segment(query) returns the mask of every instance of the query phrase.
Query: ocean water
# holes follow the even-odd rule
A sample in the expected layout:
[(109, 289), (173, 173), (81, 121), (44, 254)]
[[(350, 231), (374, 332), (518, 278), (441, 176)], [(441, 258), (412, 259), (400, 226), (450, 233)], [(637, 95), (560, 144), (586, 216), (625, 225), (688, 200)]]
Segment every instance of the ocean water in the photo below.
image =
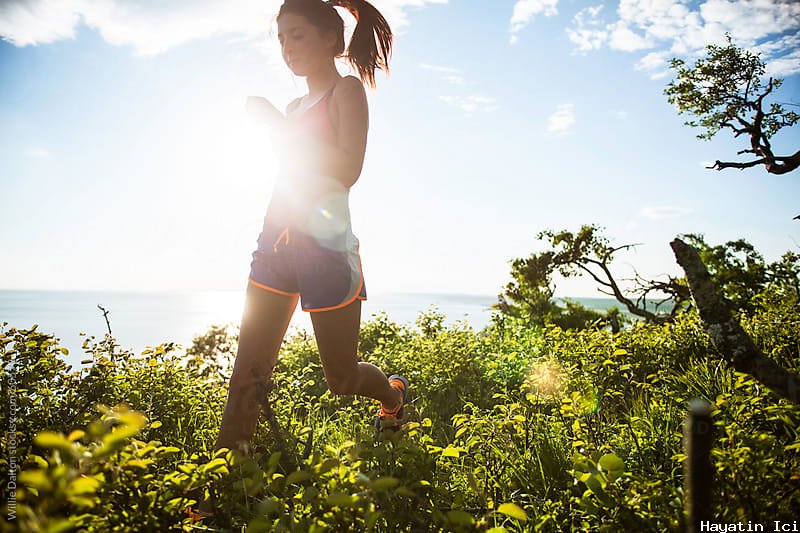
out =
[[(173, 341), (188, 348), (194, 336), (204, 333), (213, 324), (239, 325), (244, 305), (244, 291), (142, 292), (109, 292), (30, 290), (0, 290), (0, 325), (7, 321), (10, 327), (25, 328), (38, 324), (38, 330), (55, 335), (70, 352), (64, 359), (75, 368), (79, 368), (79, 361), (84, 358), (82, 333), (102, 339), (108, 329), (100, 305), (108, 312), (108, 318), (113, 336), (122, 347), (138, 353), (147, 347)], [(490, 322), (491, 308), (497, 297), (490, 295), (388, 293), (370, 293), (368, 300), (362, 302), (362, 321), (384, 310), (392, 321), (402, 324), (413, 323), (421, 311), (433, 308), (445, 315), (447, 325), (462, 320), (478, 331)], [(289, 332), (299, 329), (313, 331), (309, 314), (297, 306)]]
[[(0, 325), (7, 321), (10, 327), (29, 328), (38, 323), (39, 331), (55, 335), (69, 351), (64, 360), (79, 369), (79, 361), (84, 358), (83, 341), (89, 335), (101, 340), (108, 331), (101, 306), (107, 311), (112, 334), (122, 347), (139, 353), (147, 347), (173, 341), (187, 348), (194, 337), (205, 332), (212, 325), (238, 325), (243, 311), (245, 291), (106, 292), (33, 290), (0, 290)], [(413, 293), (370, 293), (368, 300), (362, 302), (362, 321), (380, 312), (386, 312), (389, 319), (401, 324), (413, 325), (419, 314), (433, 308), (445, 316), (445, 323), (465, 322), (478, 331), (491, 322), (491, 305), (497, 300), (495, 295)], [(288, 332), (300, 329), (313, 331), (309, 315), (297, 306)], [(607, 298), (575, 298), (589, 308), (603, 311), (616, 302)]]

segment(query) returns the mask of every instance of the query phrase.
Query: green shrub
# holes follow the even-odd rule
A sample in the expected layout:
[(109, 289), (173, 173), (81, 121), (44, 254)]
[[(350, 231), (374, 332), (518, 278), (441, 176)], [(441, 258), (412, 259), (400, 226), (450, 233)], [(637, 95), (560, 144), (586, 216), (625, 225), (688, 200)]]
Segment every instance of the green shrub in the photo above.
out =
[[(690, 399), (701, 396), (713, 404), (715, 488), (715, 515), (720, 522), (788, 520), (799, 506), (800, 408), (778, 398), (748, 376), (734, 372), (718, 357), (695, 311), (683, 312), (673, 323), (662, 325), (635, 323), (615, 334), (597, 329), (577, 330), (532, 326), (520, 319), (497, 315), (479, 332), (463, 323), (446, 326), (442, 314), (429, 309), (412, 325), (398, 325), (382, 314), (364, 322), (359, 350), (362, 359), (411, 378), (413, 393), (403, 430), (394, 436), (376, 438), (370, 424), (378, 403), (366, 398), (332, 395), (327, 389), (314, 339), (298, 331), (284, 341), (268, 400), (275, 418), (260, 420), (249, 452), (210, 451), (218, 431), (236, 340), (235, 331), (217, 326), (197, 338), (185, 354), (169, 342), (135, 355), (120, 348), (111, 337), (86, 340), (84, 368), (73, 373), (63, 362), (57, 340), (37, 329), (6, 328), (1, 332), (3, 396), (14, 393), (18, 479), (16, 528), (28, 531), (138, 531), (151, 529), (279, 531), (678, 531), (684, 527), (682, 427)], [(770, 288), (752, 300), (752, 311), (741, 312), (740, 321), (766, 354), (794, 372), (800, 364), (800, 326), (796, 295)], [(218, 513), (202, 520), (192, 509), (209, 494), (217, 497)], [(12, 446), (7, 433), (2, 435), (1, 469), (9, 470)], [(12, 413), (3, 411), (7, 427)]]

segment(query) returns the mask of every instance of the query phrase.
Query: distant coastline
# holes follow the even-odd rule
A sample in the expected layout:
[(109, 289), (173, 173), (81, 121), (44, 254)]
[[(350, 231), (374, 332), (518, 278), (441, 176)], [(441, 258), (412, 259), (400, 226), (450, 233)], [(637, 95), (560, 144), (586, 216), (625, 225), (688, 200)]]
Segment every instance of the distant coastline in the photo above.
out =
[[(108, 310), (112, 333), (122, 347), (138, 353), (146, 347), (173, 341), (187, 347), (194, 336), (204, 333), (213, 324), (239, 325), (244, 302), (244, 290), (98, 291), (88, 290), (0, 289), (0, 324), (7, 321), (10, 327), (29, 328), (38, 323), (40, 331), (56, 335), (70, 352), (66, 359), (74, 367), (83, 356), (81, 332), (101, 340), (108, 330), (98, 304)], [(420, 313), (432, 308), (443, 314), (448, 325), (463, 320), (475, 329), (481, 329), (489, 323), (497, 295), (446, 293), (407, 293), (373, 292), (362, 305), (362, 320), (369, 320), (373, 314), (385, 312), (390, 320), (402, 324), (413, 324)], [(622, 308), (615, 300), (608, 298), (571, 298), (590, 308), (601, 311), (615, 305)], [(310, 317), (297, 308), (289, 329), (311, 329)]]

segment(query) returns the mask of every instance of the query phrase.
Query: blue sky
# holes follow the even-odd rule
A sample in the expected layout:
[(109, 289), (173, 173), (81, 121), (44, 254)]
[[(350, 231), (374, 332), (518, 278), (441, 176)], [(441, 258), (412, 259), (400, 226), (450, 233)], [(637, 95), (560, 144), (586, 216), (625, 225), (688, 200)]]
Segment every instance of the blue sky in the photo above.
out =
[[(771, 73), (785, 79), (777, 100), (800, 104), (800, 3), (735, 0), (618, 2), (538, 0), (478, 2), (374, 1), (396, 31), (390, 78), (379, 74), (377, 91), (369, 91), (370, 129), (364, 169), (350, 196), (354, 231), (360, 240), (367, 291), (496, 294), (509, 279), (509, 260), (544, 248), (534, 237), (542, 229), (578, 229), (581, 224), (598, 223), (614, 244), (643, 243), (613, 264), (617, 277), (631, 277), (633, 265), (645, 277), (680, 273), (667, 243), (679, 233), (703, 233), (711, 244), (744, 237), (772, 261), (800, 241), (800, 173), (770, 176), (762, 169), (711, 171), (702, 167), (715, 159), (732, 160), (745, 145), (723, 132), (711, 142), (699, 141), (662, 94), (671, 77), (665, 62), (673, 56), (694, 60), (707, 42), (720, 42), (728, 30), (738, 44), (763, 52)], [(306, 92), (305, 80), (293, 77), (280, 59), (276, 36), (268, 25), (280, 2), (210, 1), (152, 3), (12, 0), (0, 5), (0, 182), (4, 203), (0, 215), (0, 288), (128, 290), (243, 289), (274, 179), (275, 160), (269, 131), (244, 116), (246, 95), (263, 95), (280, 107)], [(558, 282), (558, 296), (595, 296), (596, 288), (589, 280), (566, 280)], [(800, 148), (799, 125), (772, 138), (776, 153), (787, 155)]]

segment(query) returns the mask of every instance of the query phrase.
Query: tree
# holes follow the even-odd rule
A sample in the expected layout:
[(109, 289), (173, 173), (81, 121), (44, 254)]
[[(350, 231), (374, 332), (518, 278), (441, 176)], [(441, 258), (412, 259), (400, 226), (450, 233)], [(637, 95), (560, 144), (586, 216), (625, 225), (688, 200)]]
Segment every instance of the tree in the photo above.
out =
[(678, 107), (679, 114), (690, 113), (698, 118), (684, 123), (689, 126), (706, 128), (697, 138), (709, 140), (722, 129), (730, 129), (736, 138), (744, 134), (749, 138), (750, 147), (739, 151), (737, 155), (750, 154), (755, 158), (746, 162), (725, 162), (718, 160), (709, 168), (719, 170), (730, 168), (744, 169), (763, 164), (768, 172), (775, 174), (784, 174), (794, 170), (800, 166), (800, 150), (789, 156), (776, 156), (773, 152), (769, 139), (784, 127), (793, 126), (800, 118), (795, 112), (785, 110), (780, 103), (772, 103), (766, 112), (763, 107), (765, 98), (781, 86), (782, 80), (770, 77), (765, 85), (761, 82), (765, 72), (765, 66), (759, 55), (734, 45), (729, 34), (725, 34), (728, 44), (724, 46), (707, 45), (707, 57), (699, 59), (690, 69), (682, 59), (672, 58), (670, 67), (677, 71), (677, 78), (671, 82), (665, 90), (669, 102)]
[[(621, 250), (632, 248), (636, 245), (629, 244), (613, 247), (595, 225), (583, 225), (576, 234), (566, 230), (555, 232), (550, 230), (539, 232), (537, 239), (547, 239), (552, 249), (541, 253), (535, 253), (527, 258), (517, 258), (512, 261), (512, 281), (508, 283), (495, 308), (514, 316), (527, 316), (542, 322), (576, 324), (575, 317), (585, 311), (573, 303), (562, 309), (552, 301), (555, 288), (551, 278), (556, 271), (566, 278), (588, 273), (601, 287), (600, 292), (613, 297), (632, 314), (653, 323), (661, 323), (672, 320), (690, 296), (684, 280), (673, 278), (663, 281), (646, 280), (637, 274), (636, 285), (632, 292), (635, 300), (625, 295), (610, 270), (610, 266), (615, 254)], [(657, 301), (647, 299), (656, 291), (662, 295)], [(671, 306), (668, 312), (661, 312), (661, 306)], [(612, 323), (616, 316), (609, 314), (606, 318)]]
[[(548, 240), (551, 249), (512, 260), (511, 279), (493, 307), (510, 316), (527, 317), (532, 323), (553, 323), (566, 328), (578, 329), (608, 323), (615, 329), (613, 313), (620, 312), (615, 308), (604, 316), (585, 308), (574, 302), (566, 302), (566, 307), (559, 306), (553, 300), (555, 289), (553, 274), (558, 273), (567, 278), (587, 274), (598, 283), (600, 292), (616, 299), (633, 315), (655, 324), (670, 322), (682, 311), (693, 305), (686, 277), (669, 277), (665, 280), (649, 280), (635, 273), (635, 278), (625, 280), (634, 283), (625, 293), (611, 271), (611, 264), (618, 251), (634, 248), (633, 244), (612, 246), (596, 225), (584, 225), (575, 233), (565, 230), (540, 232), (536, 238)], [(767, 264), (762, 255), (746, 240), (740, 239), (719, 245), (709, 245), (700, 234), (680, 235), (696, 252), (719, 288), (720, 293), (734, 312), (752, 312), (754, 308), (753, 298), (769, 288), (785, 293), (792, 293), (800, 306), (800, 254), (789, 250), (779, 260)]]
[(753, 311), (752, 298), (766, 289), (770, 285), (780, 290), (792, 292), (800, 298), (800, 254), (788, 250), (778, 261), (768, 264), (748, 241), (741, 239), (714, 246), (707, 244), (702, 235), (693, 234), (679, 236), (698, 253), (700, 259), (719, 288), (720, 295), (726, 298), (734, 311)]

